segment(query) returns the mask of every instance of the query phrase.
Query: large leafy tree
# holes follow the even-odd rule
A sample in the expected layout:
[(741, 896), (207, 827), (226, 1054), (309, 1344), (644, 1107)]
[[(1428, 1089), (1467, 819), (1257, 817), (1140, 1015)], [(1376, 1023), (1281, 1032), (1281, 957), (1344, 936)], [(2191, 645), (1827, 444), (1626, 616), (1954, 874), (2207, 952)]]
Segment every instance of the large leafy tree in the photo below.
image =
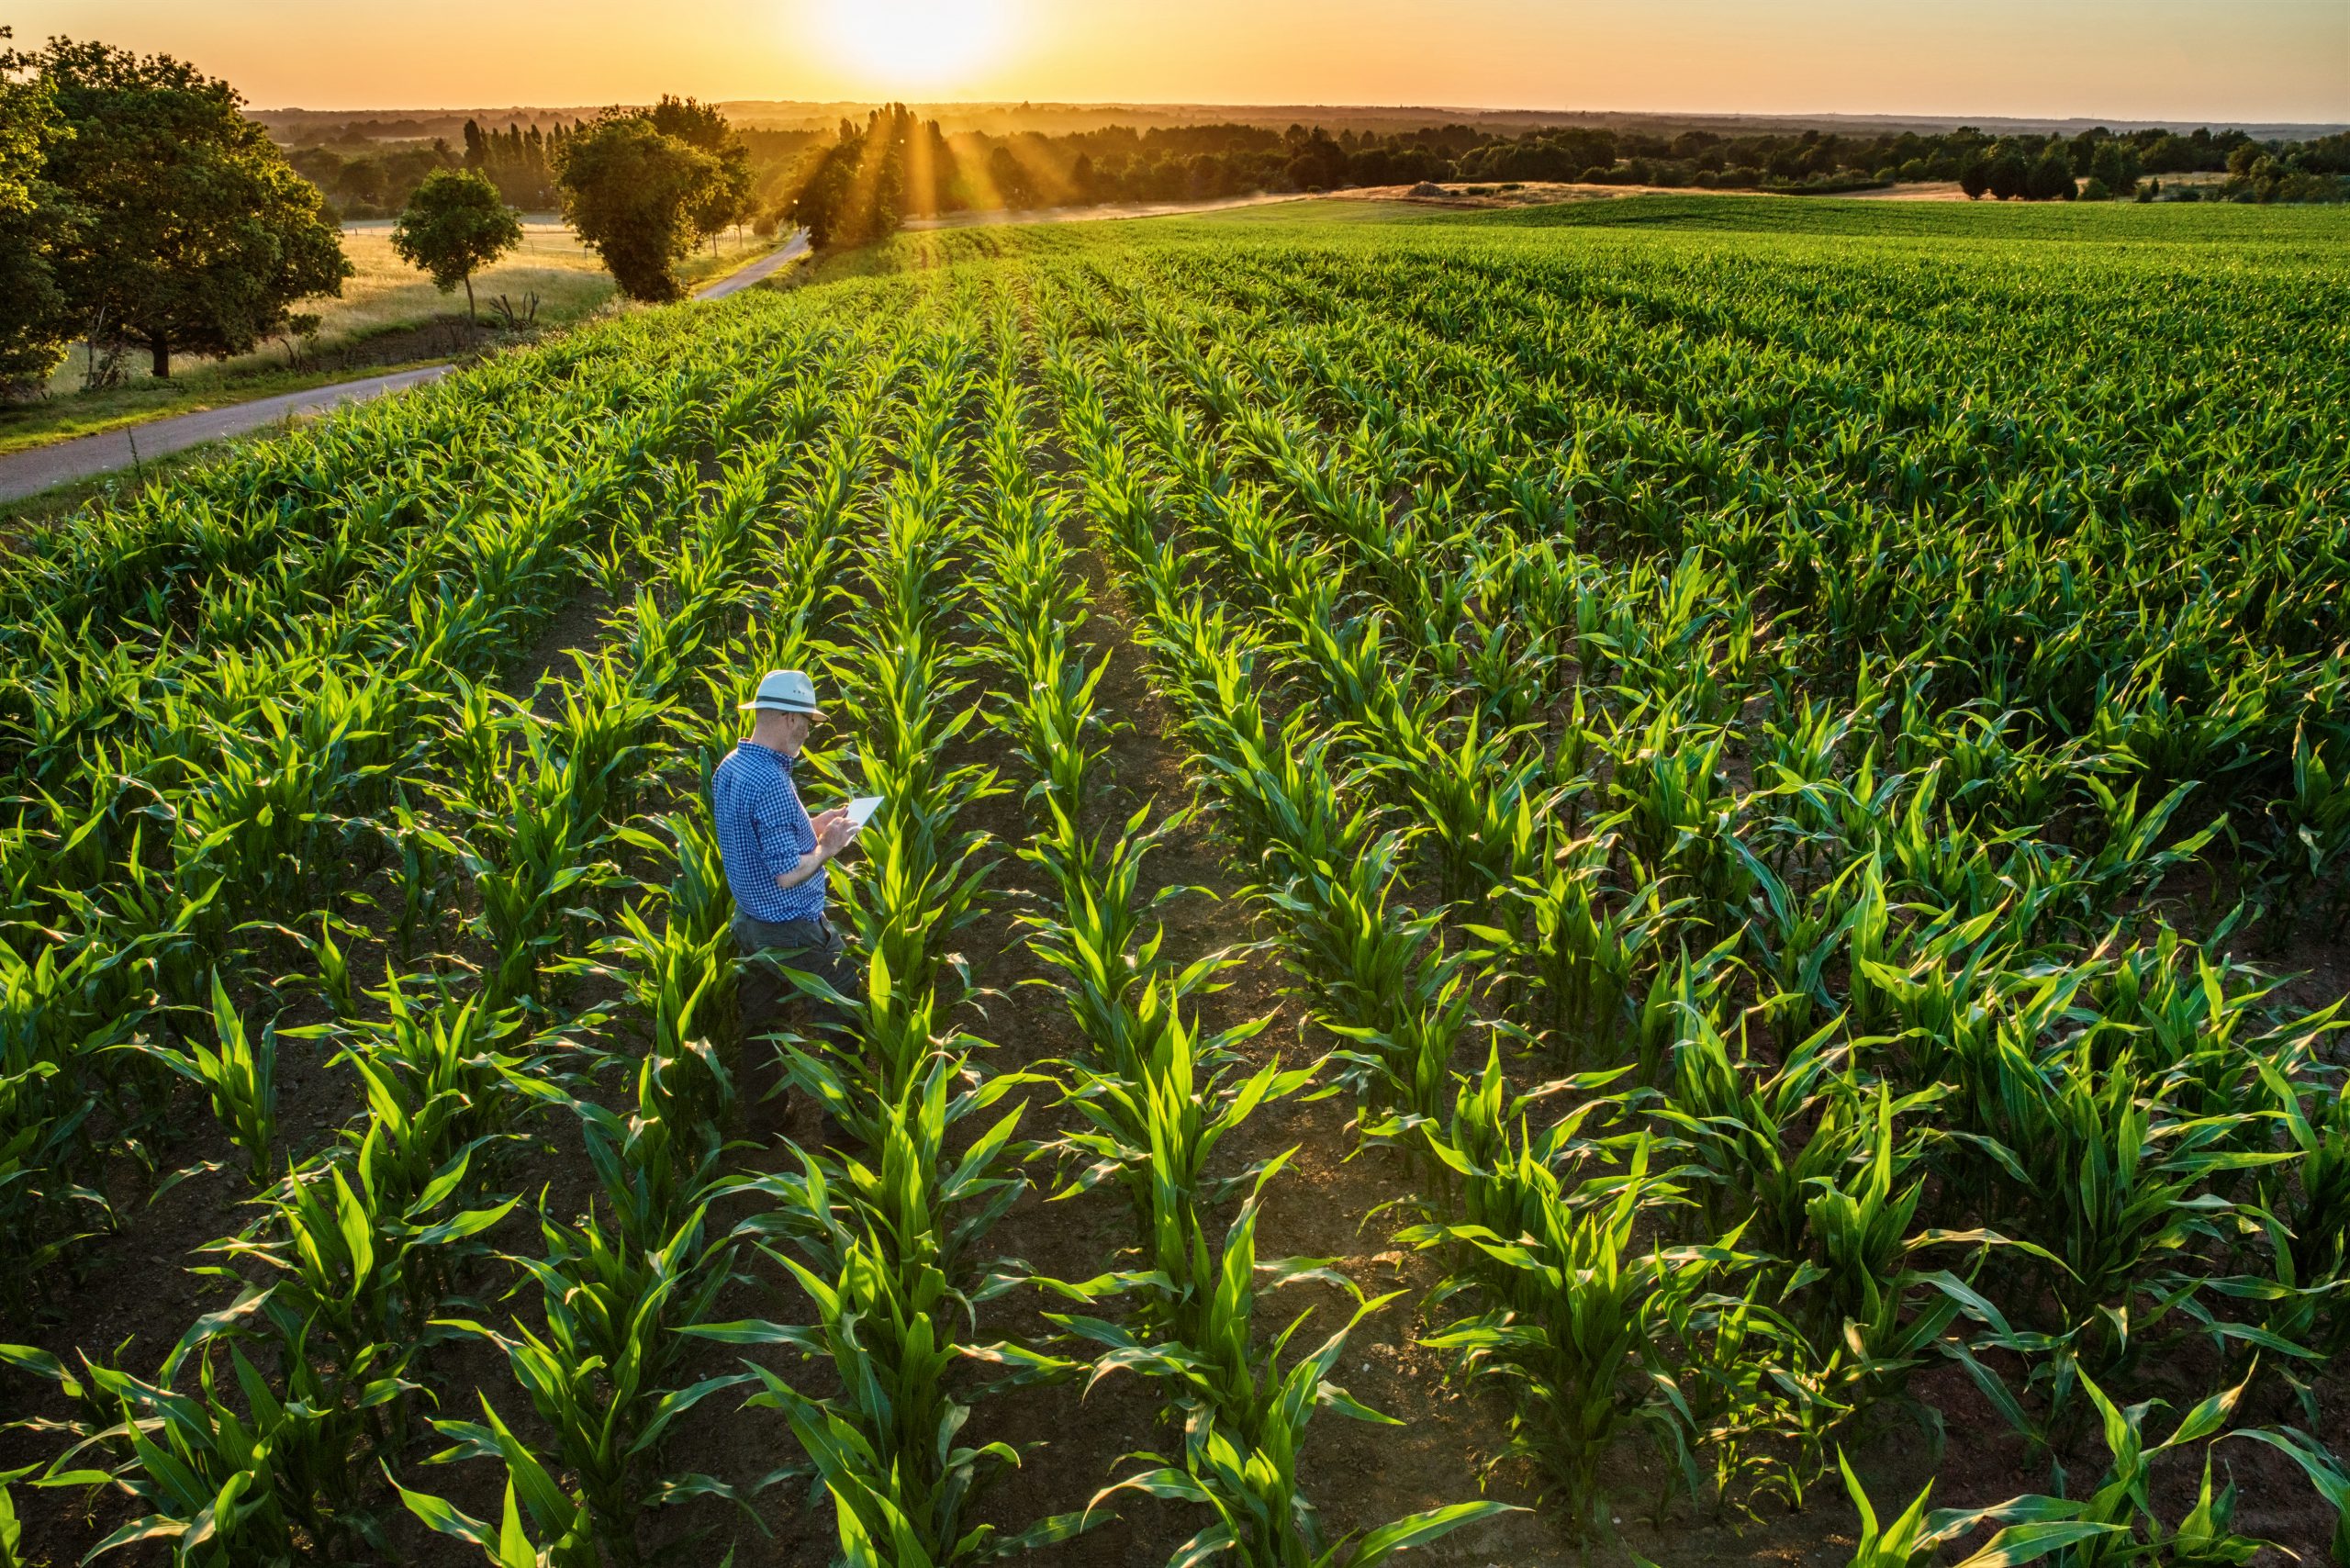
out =
[(719, 109), (692, 99), (666, 95), (647, 113), (652, 124), (660, 131), (704, 152), (716, 161), (716, 173), (691, 208), (690, 216), (699, 238), (711, 239), (748, 216), (752, 206), (754, 184), (749, 151)]
[(140, 57), (106, 44), (55, 39), (31, 60), (71, 135), (50, 144), (49, 175), (87, 218), (60, 248), (58, 274), (72, 308), (96, 336), (147, 346), (156, 375), (168, 375), (173, 353), (240, 353), (286, 328), (295, 301), (338, 293), (351, 269), (319, 190), (293, 170), (260, 126), (244, 118), (235, 89), (168, 55)]
[(429, 274), (442, 293), (452, 292), (461, 282), (466, 291), (469, 319), (476, 314), (472, 275), (520, 244), (523, 236), (517, 214), (505, 204), (497, 187), (484, 174), (469, 170), (437, 170), (425, 177), (397, 220), (391, 237), (394, 251), (405, 260)]
[[(54, 274), (53, 254), (58, 239), (73, 226), (73, 213), (44, 174), (48, 151), (65, 131), (45, 84), (19, 79), (24, 58), (10, 50), (0, 50), (0, 393), (38, 384), (60, 361), (70, 328), (66, 299)], [(8, 29), (0, 27), (0, 40), (9, 38)]]
[(647, 112), (610, 111), (565, 142), (558, 178), (566, 216), (582, 241), (599, 252), (624, 292), (638, 300), (674, 300), (683, 293), (673, 268), (699, 239), (699, 216), (722, 174), (719, 158), (660, 129)]

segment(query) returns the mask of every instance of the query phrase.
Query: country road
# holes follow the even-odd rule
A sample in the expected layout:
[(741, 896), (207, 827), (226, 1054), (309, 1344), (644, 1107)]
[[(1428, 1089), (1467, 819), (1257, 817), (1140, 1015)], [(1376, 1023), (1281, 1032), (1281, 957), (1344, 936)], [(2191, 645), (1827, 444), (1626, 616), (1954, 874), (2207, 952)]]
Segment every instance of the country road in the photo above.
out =
[(0, 456), (0, 502), (17, 500), (59, 486), (118, 470), (207, 442), (263, 429), (299, 416), (430, 383), (449, 373), (450, 365), (431, 365), (152, 420)]
[(809, 248), (807, 232), (802, 230), (778, 250), (743, 268), (696, 291), (692, 298), (698, 301), (712, 301), (722, 298), (762, 281), (793, 260), (807, 253)]
[[(21, 499), (57, 487), (122, 469), (209, 442), (256, 431), (345, 404), (425, 385), (449, 373), (451, 366), (434, 364), (167, 418), (0, 456), (0, 504)], [(716, 301), (758, 283), (808, 251), (804, 231), (776, 251), (694, 293), (695, 301)]]

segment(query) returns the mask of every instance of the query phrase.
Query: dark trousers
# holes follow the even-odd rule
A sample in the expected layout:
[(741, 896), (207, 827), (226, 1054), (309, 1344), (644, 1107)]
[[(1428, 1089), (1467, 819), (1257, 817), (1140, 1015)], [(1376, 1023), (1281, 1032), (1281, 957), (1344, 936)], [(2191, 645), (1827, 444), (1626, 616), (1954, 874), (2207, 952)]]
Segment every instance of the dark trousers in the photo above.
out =
[[(792, 969), (822, 980), (847, 997), (858, 994), (841, 935), (825, 918), (769, 924), (737, 912), (731, 925), (741, 965), (737, 995), (744, 1068), (765, 1070), (768, 1058), (762, 1048), (763, 1037), (786, 1028), (790, 1005), (804, 997), (783, 971)], [(804, 998), (807, 1024), (814, 1027), (844, 1029), (849, 1022), (837, 1007), (811, 997)]]

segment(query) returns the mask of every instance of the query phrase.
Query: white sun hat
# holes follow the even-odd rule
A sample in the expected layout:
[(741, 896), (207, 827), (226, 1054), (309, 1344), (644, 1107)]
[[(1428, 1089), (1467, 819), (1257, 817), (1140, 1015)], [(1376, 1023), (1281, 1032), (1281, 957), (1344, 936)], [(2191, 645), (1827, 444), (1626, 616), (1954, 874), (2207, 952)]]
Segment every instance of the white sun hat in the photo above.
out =
[(754, 698), (742, 705), (743, 709), (796, 713), (816, 718), (823, 717), (816, 703), (812, 681), (806, 673), (797, 670), (773, 670), (765, 675), (760, 681)]

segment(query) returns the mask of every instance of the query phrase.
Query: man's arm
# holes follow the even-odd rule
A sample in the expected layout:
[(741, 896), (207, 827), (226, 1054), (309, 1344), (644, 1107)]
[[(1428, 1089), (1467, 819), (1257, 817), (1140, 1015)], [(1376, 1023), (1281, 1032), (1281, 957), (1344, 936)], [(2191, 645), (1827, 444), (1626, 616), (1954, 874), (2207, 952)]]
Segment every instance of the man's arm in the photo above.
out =
[(837, 808), (813, 818), (811, 824), (816, 838), (815, 848), (800, 856), (793, 869), (777, 875), (776, 884), (778, 890), (789, 890), (803, 883), (844, 848), (857, 830), (849, 821), (845, 808)]

